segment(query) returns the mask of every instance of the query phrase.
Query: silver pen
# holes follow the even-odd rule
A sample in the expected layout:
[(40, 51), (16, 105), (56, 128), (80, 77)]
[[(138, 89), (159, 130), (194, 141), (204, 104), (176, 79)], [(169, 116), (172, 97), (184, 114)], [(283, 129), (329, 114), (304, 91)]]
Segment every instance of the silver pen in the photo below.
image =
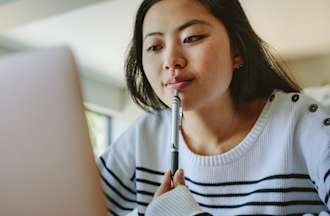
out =
[(172, 125), (171, 150), (171, 156), (172, 154), (171, 163), (171, 169), (172, 175), (174, 175), (178, 168), (179, 156), (178, 147), (179, 137), (179, 133), (181, 121), (181, 112), (180, 114), (181, 108), (181, 99), (180, 99), (178, 90), (175, 90), (175, 93), (172, 99)]

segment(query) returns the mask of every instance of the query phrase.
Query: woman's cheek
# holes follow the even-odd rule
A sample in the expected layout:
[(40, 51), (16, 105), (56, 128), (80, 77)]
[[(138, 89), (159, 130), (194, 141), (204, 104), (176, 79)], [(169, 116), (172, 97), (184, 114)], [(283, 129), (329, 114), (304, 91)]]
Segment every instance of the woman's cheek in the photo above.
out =
[(149, 65), (150, 66), (144, 67), (145, 74), (149, 83), (156, 94), (161, 100), (164, 100), (164, 86), (162, 86), (162, 82), (161, 71), (158, 67), (154, 67)]
[(214, 64), (214, 60), (216, 52), (214, 52), (214, 48), (212, 48), (209, 44), (208, 46), (198, 47), (196, 47), (196, 49), (191, 50), (190, 54), (191, 58), (191, 60), (190, 58), (192, 64), (197, 65), (202, 68), (204, 68), (209, 66), (212, 64)]

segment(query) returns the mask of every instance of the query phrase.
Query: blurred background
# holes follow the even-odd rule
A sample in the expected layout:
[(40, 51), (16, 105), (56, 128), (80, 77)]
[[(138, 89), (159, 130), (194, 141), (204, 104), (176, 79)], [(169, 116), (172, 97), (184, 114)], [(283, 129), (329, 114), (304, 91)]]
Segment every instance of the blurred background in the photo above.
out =
[[(134, 17), (141, 0), (0, 0), (0, 57), (15, 52), (30, 48), (63, 45), (70, 47), (74, 52), (81, 74), (82, 89), (91, 138), (95, 154), (98, 155), (132, 123), (143, 112), (131, 101), (126, 89), (123, 70), (125, 54), (132, 35)], [(313, 97), (325, 106), (330, 112), (330, 0), (240, 0), (256, 32), (275, 49), (277, 53), (286, 61), (292, 74), (307, 94)]]

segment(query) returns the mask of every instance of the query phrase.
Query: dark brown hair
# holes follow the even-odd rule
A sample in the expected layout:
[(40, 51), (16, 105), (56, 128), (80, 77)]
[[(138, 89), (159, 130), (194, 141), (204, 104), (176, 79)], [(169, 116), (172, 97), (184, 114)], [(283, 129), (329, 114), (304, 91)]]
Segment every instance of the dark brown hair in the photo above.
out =
[[(232, 52), (241, 56), (245, 65), (233, 74), (233, 78), (230, 87), (231, 94), (236, 104), (247, 101), (269, 96), (274, 89), (279, 89), (288, 92), (296, 92), (301, 90), (299, 86), (291, 79), (280, 62), (273, 56), (267, 43), (262, 40), (255, 32), (251, 26), (238, 0), (194, 0), (199, 2), (207, 8), (211, 14), (223, 23), (228, 33)], [(147, 111), (167, 109), (167, 106), (158, 97), (153, 90), (144, 72), (142, 64), (142, 52), (143, 42), (142, 38), (143, 32), (143, 24), (145, 16), (150, 7), (161, 0), (144, 0), (137, 11), (134, 29), (134, 34), (130, 44), (129, 51), (125, 64), (126, 80), (127, 86), (133, 101), (143, 109)]]

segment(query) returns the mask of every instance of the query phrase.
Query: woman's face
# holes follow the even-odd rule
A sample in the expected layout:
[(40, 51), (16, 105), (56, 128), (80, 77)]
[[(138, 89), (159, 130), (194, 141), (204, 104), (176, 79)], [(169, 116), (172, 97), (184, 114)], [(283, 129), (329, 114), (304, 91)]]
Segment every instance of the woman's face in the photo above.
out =
[(194, 110), (202, 108), (209, 105), (214, 105), (220, 103), (222, 99), (230, 97), (229, 86), (232, 79), (233, 69), (237, 67), (242, 63), (239, 57), (232, 58), (231, 54), (229, 37), (223, 24), (215, 17), (200, 3), (196, 1), (186, 0), (163, 0), (153, 5), (147, 13), (143, 25), (143, 50), (142, 54), (143, 66), (147, 78), (158, 97), (166, 104), (170, 107), (174, 89), (179, 90), (184, 110)]

